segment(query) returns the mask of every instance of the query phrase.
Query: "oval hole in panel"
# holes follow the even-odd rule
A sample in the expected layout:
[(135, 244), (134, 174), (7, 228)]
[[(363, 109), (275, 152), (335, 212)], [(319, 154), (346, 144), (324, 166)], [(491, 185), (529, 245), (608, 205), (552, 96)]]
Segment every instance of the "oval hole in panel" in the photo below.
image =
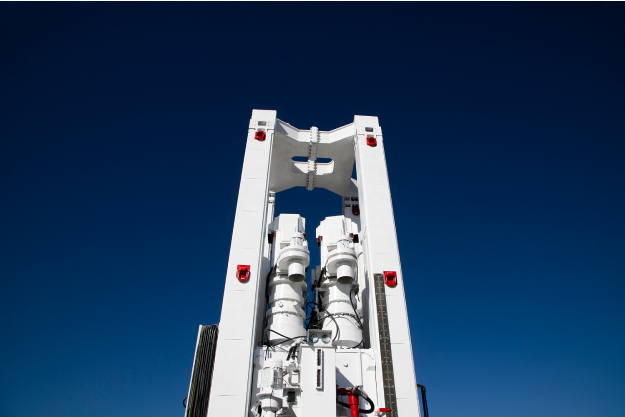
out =
[[(307, 156), (296, 156), (292, 157), (292, 162), (308, 162), (308, 160), (309, 160)], [(331, 163), (333, 159), (329, 158), (317, 158), (315, 162), (324, 164)]]

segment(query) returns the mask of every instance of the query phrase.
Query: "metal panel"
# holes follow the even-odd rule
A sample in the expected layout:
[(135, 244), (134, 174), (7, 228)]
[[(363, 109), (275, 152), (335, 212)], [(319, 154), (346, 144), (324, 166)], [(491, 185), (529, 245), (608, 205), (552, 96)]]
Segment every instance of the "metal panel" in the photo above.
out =
[[(336, 416), (336, 350), (332, 348), (321, 348), (304, 346), (301, 351), (302, 355), (301, 386), (302, 390), (301, 405), (301, 417)], [(318, 350), (322, 350), (323, 356), (322, 388), (318, 390), (316, 386), (317, 378), (317, 366), (316, 355)]]
[[(243, 166), (232, 238), (220, 324), (220, 336), (218, 340), (213, 380), (208, 412), (208, 417), (221, 417), (225, 415), (242, 417), (248, 414), (252, 378), (253, 360), (259, 307), (258, 303), (265, 300), (259, 294), (259, 286), (266, 276), (268, 264), (263, 257), (266, 238), (270, 171), (276, 111), (254, 110), (248, 131), (246, 150)], [(236, 279), (236, 269), (239, 264), (251, 266), (250, 279), (243, 284)], [(255, 140), (256, 129), (265, 129), (266, 137), (264, 141)], [(265, 125), (259, 125), (258, 121), (264, 121)]]
[[(375, 286), (374, 275), (381, 274), (385, 271), (395, 271), (397, 275), (397, 285), (393, 287), (384, 286), (386, 303), (390, 302), (392, 296), (393, 307), (386, 310), (392, 363), (395, 387), (401, 380), (402, 405), (399, 415), (405, 414), (402, 408), (415, 410), (419, 407), (414, 374), (414, 365), (407, 312), (405, 306), (405, 295), (394, 218), (392, 202), (384, 149), (384, 141), (377, 117), (355, 116), (354, 123), (356, 134), (356, 157), (358, 194), (360, 210), (361, 233), (363, 237), (364, 266), (369, 288)], [(379, 359), (383, 345), (372, 335), (370, 344)], [(371, 319), (369, 329), (371, 335), (382, 334), (381, 323), (374, 323)], [(376, 301), (369, 299), (370, 318), (378, 315)], [(377, 146), (367, 146), (367, 136), (375, 136)], [(383, 378), (380, 368), (375, 374), (379, 380)], [(379, 397), (386, 398), (385, 394), (379, 387), (378, 391)]]

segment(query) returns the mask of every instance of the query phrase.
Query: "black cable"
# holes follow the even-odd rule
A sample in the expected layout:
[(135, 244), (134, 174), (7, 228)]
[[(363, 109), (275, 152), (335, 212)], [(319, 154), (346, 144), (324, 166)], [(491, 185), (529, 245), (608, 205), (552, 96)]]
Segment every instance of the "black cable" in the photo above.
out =
[(274, 345), (267, 344), (264, 346), (270, 347), (277, 346), (284, 343), (288, 341), (294, 340), (302, 338), (306, 339), (308, 337), (306, 336), (297, 336), (293, 338), (288, 337), (274, 330), (270, 329), (266, 329), (265, 332), (265, 336), (267, 332), (272, 332), (277, 334), (287, 339), (287, 340), (280, 342)]
[(339, 327), (337, 322), (333, 314), (328, 312), (327, 310), (322, 310), (325, 311), (328, 316), (333, 320), (336, 327), (337, 331), (334, 338), (333, 337), (332, 343), (334, 343), (334, 342), (338, 336), (339, 332)]
[(361, 331), (361, 342), (357, 345), (353, 348), (355, 348), (362, 345), (364, 346), (364, 334), (363, 325), (361, 320), (356, 310), (356, 306), (354, 306), (353, 301), (351, 295), (352, 295), (352, 291), (355, 291), (355, 287), (351, 287), (353, 288), (350, 291), (350, 303), (352, 307), (356, 317), (358, 324), (359, 328)]
[(339, 327), (337, 322), (335, 319), (333, 314), (327, 311), (327, 309), (324, 309), (322, 303), (318, 303), (320, 304), (316, 304), (319, 308), (320, 312), (325, 312), (333, 321), (335, 325), (337, 330), (335, 335), (332, 341), (332, 343), (335, 341), (338, 336), (339, 332)]
[[(323, 308), (323, 304), (321, 303), (318, 304), (316, 303), (319, 308), (320, 311), (325, 313), (333, 320), (337, 330), (335, 335), (332, 341), (333, 344), (334, 342), (338, 336), (339, 332), (339, 327), (337, 322), (332, 313), (330, 313), (325, 309)], [(326, 273), (326, 266), (324, 266), (320, 273), (320, 277), (317, 283), (316, 288), (320, 288)]]
[(294, 359), (298, 358), (297, 357), (297, 350), (299, 347), (301, 343), (301, 342), (294, 344), (289, 350), (286, 361), (290, 360), (291, 356)]
[(424, 417), (429, 417), (429, 413), (428, 408), (426, 396), (426, 390), (425, 386), (421, 385), (422, 384), (417, 384), (417, 387), (422, 389), (421, 390), (422, 402), (424, 413)]
[[(271, 267), (269, 272), (266, 278), (265, 294), (266, 304), (266, 309), (265, 311), (269, 309), (269, 283), (270, 277), (275, 267)], [(263, 331), (267, 326), (267, 317), (265, 312), (265, 316), (263, 324)]]
[(359, 412), (365, 414), (369, 414), (374, 411), (374, 404), (372, 400), (361, 391), (359, 391), (359, 395), (368, 402), (369, 406), (369, 408), (370, 409), (366, 410), (359, 409)]
[[(274, 266), (272, 266), (266, 278), (265, 293), (266, 305), (265, 312), (265, 316), (263, 320), (263, 333), (262, 331), (263, 338), (266, 337), (266, 333), (265, 329), (267, 328), (268, 323), (267, 310), (269, 310), (269, 298), (270, 300), (269, 291), (269, 283), (271, 275), (274, 270)], [(258, 344), (258, 346), (262, 346), (265, 345), (262, 339), (261, 340)]]
[(324, 266), (320, 273), (320, 277), (319, 280), (316, 285), (316, 288), (320, 288), (321, 286), (322, 281), (323, 283), (323, 279), (325, 276), (326, 270), (326, 266)]
[[(316, 301), (315, 293), (316, 293), (325, 276), (326, 270), (326, 266), (320, 271), (319, 280), (315, 283), (311, 283), (311, 295), (313, 295), (313, 301), (306, 301), (306, 305), (312, 304), (316, 307), (319, 307), (319, 311), (324, 311), (321, 307)], [(311, 321), (314, 316), (316, 320), (316, 315), (314, 311), (315, 310), (311, 310), (310, 317), (307, 316), (307, 323), (305, 327), (308, 331), (312, 325)], [(312, 281), (312, 275), (311, 278)]]
[[(308, 312), (307, 315), (305, 326), (306, 330), (310, 329), (312, 319), (314, 318), (312, 317), (316, 317), (316, 315), (315, 311), (311, 309), (310, 313), (310, 317), (308, 317)], [(316, 307), (317, 305), (317, 303), (313, 301), (310, 301), (306, 303), (306, 307), (309, 308), (311, 304)]]
[(265, 291), (266, 305), (268, 308), (269, 302), (269, 281), (271, 274), (273, 271), (274, 267), (271, 267), (269, 272), (266, 278), (266, 286)]
[(360, 318), (356, 310), (356, 306), (353, 303), (352, 296), (352, 292), (356, 291), (355, 290), (355, 287), (352, 287), (351, 291), (350, 289), (350, 303), (352, 307), (359, 326), (359, 329), (362, 330), (363, 328), (363, 326)]

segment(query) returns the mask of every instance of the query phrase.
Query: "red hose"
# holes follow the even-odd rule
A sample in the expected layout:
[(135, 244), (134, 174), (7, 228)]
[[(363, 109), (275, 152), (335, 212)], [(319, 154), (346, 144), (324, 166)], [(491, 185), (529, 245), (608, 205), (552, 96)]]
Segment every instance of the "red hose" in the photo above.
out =
[(358, 395), (354, 394), (353, 389), (338, 388), (337, 391), (337, 395), (344, 395), (348, 396), (348, 401), (351, 413), (351, 417), (359, 417), (359, 400)]
[(351, 392), (348, 394), (349, 406), (350, 404), (351, 417), (359, 417), (359, 398)]
[[(337, 403), (342, 406), (346, 407), (349, 406), (351, 413), (351, 417), (359, 417), (360, 413), (367, 414), (371, 413), (373, 411), (374, 407), (373, 403), (365, 393), (361, 391), (361, 386), (356, 387), (344, 388), (337, 388)], [(370, 408), (365, 410), (359, 409), (359, 397), (363, 397), (369, 404)], [(339, 401), (338, 396), (343, 396), (341, 395), (348, 396), (348, 404)]]

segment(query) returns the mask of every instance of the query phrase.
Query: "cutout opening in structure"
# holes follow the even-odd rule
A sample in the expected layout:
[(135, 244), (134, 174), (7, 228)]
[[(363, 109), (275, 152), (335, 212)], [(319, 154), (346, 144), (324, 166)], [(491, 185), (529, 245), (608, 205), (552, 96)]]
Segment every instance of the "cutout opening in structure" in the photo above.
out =
[[(309, 157), (307, 156), (296, 156), (292, 157), (292, 162), (307, 162), (309, 161)], [(333, 159), (329, 158), (316, 158), (315, 162), (320, 164), (324, 164), (331, 163)]]
[[(291, 172), (298, 174), (308, 174), (310, 167), (308, 157), (300, 156), (294, 156), (291, 160), (290, 168)], [(317, 158), (314, 165), (315, 169), (315, 175), (320, 176), (327, 175), (333, 173), (334, 169), (334, 161), (330, 158)]]

